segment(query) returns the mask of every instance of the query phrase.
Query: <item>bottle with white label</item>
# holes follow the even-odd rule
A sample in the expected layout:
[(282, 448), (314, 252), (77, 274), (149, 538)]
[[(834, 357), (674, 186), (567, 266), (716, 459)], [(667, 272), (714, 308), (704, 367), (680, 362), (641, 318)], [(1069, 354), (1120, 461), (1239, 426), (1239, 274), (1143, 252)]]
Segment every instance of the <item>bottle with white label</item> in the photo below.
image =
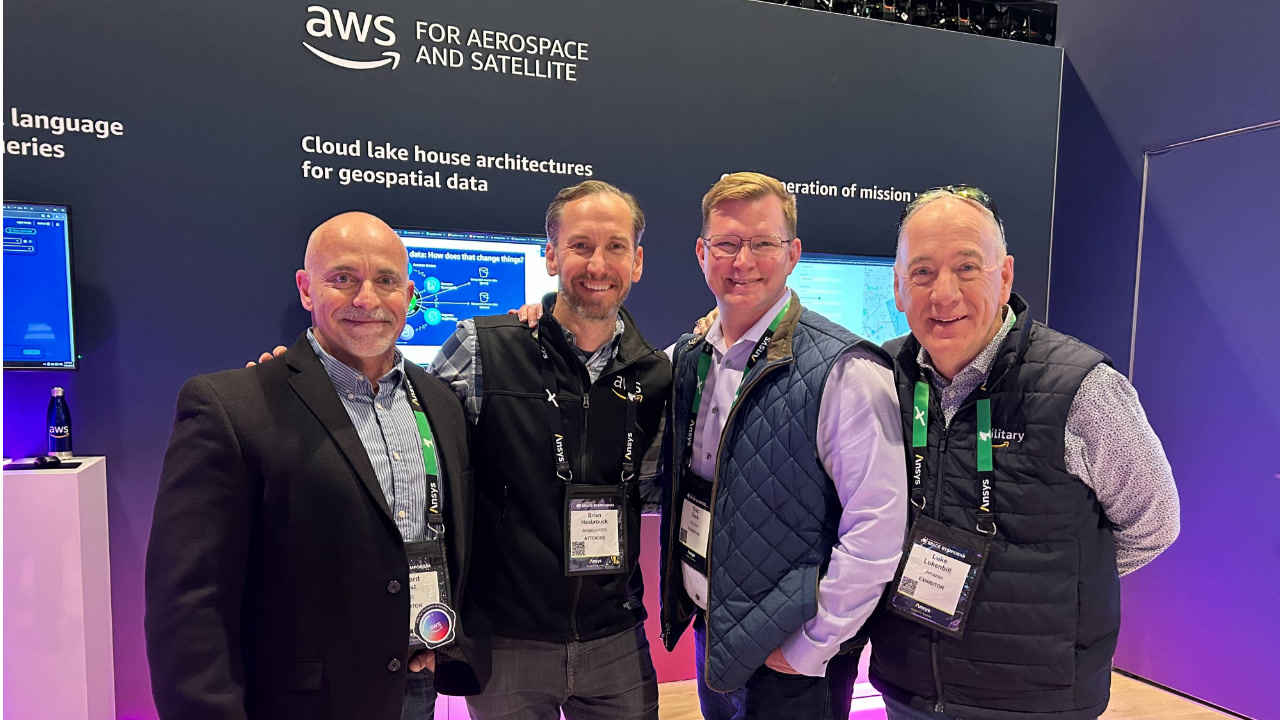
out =
[(61, 459), (68, 459), (72, 457), (71, 417), (65, 397), (63, 388), (53, 386), (47, 412), (48, 438), (48, 454), (53, 455)]

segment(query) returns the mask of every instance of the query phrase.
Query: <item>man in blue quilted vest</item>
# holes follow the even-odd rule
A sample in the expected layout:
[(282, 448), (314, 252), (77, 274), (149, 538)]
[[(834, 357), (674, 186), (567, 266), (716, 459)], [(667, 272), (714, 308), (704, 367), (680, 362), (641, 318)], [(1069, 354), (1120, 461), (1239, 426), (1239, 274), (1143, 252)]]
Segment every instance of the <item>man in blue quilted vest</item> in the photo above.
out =
[(994, 201), (972, 186), (948, 186), (923, 193), (905, 209), (898, 239), (895, 294), (912, 330), (909, 337), (885, 345), (895, 354), (896, 376), (908, 446), (911, 528), (902, 564), (884, 604), (869, 623), (872, 649), (871, 680), (884, 696), (889, 720), (1094, 720), (1106, 709), (1120, 616), (1120, 576), (1145, 565), (1172, 543), (1179, 530), (1179, 504), (1169, 464), (1132, 387), (1103, 353), (1032, 320), (1026, 303), (1012, 291), (1013, 266)]
[(662, 506), (662, 620), (664, 644), (671, 650), (692, 618), (695, 632), (699, 700), (707, 720), (830, 717), (827, 664), (855, 636), (874, 608), (901, 557), (906, 511), (902, 431), (890, 359), (880, 348), (807, 309), (786, 283), (801, 254), (794, 197), (778, 180), (756, 173), (734, 173), (719, 180), (703, 198), (703, 230), (694, 247), (708, 285), (716, 297), (719, 316), (704, 335), (687, 336), (673, 345), (674, 387), (667, 418)]

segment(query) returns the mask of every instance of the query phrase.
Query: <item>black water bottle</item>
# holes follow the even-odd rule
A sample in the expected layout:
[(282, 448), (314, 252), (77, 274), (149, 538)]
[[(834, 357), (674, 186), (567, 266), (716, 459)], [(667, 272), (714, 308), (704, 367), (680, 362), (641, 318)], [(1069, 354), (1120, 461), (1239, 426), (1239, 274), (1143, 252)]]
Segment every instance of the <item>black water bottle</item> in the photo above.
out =
[(72, 457), (71, 414), (64, 395), (63, 388), (53, 386), (47, 412), (48, 436), (48, 454), (53, 455), (61, 459), (68, 459)]

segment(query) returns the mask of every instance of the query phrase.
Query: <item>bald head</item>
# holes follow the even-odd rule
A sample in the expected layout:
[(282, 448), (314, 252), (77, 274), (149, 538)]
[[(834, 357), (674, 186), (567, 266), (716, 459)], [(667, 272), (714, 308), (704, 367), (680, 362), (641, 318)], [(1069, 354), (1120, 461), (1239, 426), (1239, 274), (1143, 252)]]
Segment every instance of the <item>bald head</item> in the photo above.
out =
[(361, 212), (348, 212), (329, 219), (314, 230), (309, 239), (304, 260), (304, 269), (296, 272), (296, 280), (302, 304), (312, 315), (313, 332), (322, 348), (345, 364), (365, 374), (376, 385), (379, 378), (389, 371), (394, 361), (394, 344), (403, 329), (413, 286), (408, 277), (408, 256), (404, 244), (390, 227), (377, 217)]
[(353, 242), (371, 248), (381, 245), (386, 249), (398, 253), (402, 260), (400, 266), (407, 266), (408, 258), (406, 249), (394, 230), (378, 217), (364, 212), (354, 211), (340, 214), (331, 218), (314, 229), (309, 238), (304, 258), (304, 269), (311, 271), (317, 256), (333, 246)]
[(931, 228), (951, 228), (991, 243), (987, 253), (988, 259), (998, 259), (1008, 253), (1002, 228), (993, 213), (976, 201), (941, 191), (930, 191), (913, 202), (905, 214), (899, 229), (896, 259), (898, 267), (909, 261), (906, 252), (908, 230), (911, 225), (927, 226)]

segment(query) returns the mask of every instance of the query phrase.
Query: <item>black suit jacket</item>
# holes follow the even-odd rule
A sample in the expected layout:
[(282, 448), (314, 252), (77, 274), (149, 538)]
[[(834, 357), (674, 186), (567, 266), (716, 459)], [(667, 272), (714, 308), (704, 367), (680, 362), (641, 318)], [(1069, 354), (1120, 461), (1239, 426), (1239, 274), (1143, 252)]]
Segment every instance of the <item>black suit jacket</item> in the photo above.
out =
[[(244, 719), (399, 720), (403, 700), (408, 650), (408, 568), (404, 546), (364, 447), (323, 366), (304, 334), (282, 358), (249, 368), (199, 376), (187, 381), (179, 396), (174, 427), (163, 466), (146, 561), (146, 639), (155, 703), (164, 720)], [(436, 688), (448, 694), (478, 694), (489, 677), (488, 628), (467, 591), (474, 501), (466, 422), (459, 401), (445, 385), (411, 362), (404, 365), (432, 426), (443, 469), (447, 548), (454, 601), (459, 611), (455, 659), (437, 652)]]

